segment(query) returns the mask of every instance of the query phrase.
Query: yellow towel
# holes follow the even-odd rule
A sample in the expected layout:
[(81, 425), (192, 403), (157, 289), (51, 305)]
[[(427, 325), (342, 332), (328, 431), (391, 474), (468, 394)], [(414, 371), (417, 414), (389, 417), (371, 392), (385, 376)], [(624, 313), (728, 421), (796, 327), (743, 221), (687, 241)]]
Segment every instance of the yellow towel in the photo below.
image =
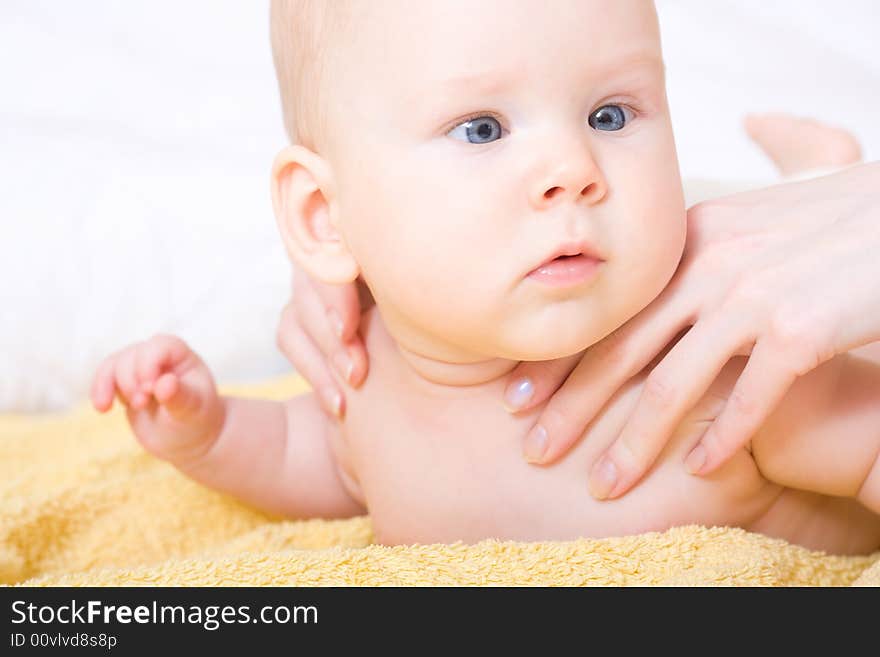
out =
[[(286, 521), (259, 512), (190, 481), (168, 465), (145, 454), (131, 435), (120, 407), (102, 417), (85, 404), (69, 413), (53, 416), (0, 416), (0, 583), (32, 585), (803, 585), (880, 585), (880, 553), (865, 557), (830, 556), (737, 529), (688, 526), (661, 532), (611, 539), (529, 543), (485, 541), (478, 544), (420, 545), (389, 547), (372, 544), (370, 519)], [(223, 388), (230, 393), (280, 399), (308, 389), (302, 378), (289, 376), (258, 386)]]

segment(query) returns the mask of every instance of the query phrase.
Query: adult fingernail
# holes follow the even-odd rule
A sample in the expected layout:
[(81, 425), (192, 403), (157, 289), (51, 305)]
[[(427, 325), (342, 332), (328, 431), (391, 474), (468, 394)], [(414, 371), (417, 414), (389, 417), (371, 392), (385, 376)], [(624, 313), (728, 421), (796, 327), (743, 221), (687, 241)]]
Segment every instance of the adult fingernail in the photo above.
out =
[(333, 308), (328, 311), (328, 317), (331, 325), (335, 333), (339, 339), (342, 339), (344, 327), (343, 322), (341, 317)]
[(339, 351), (333, 357), (333, 361), (336, 368), (340, 375), (346, 382), (350, 383), (354, 367), (353, 362), (345, 351)]
[(514, 411), (518, 410), (527, 404), (534, 394), (534, 385), (530, 378), (522, 378), (515, 381), (508, 386), (505, 392), (504, 399), (506, 408), (510, 411)]
[(590, 492), (593, 497), (599, 500), (605, 500), (616, 485), (618, 477), (617, 469), (614, 463), (607, 458), (603, 457), (594, 467), (590, 477)]
[(329, 408), (332, 414), (338, 419), (342, 419), (342, 411), (343, 399), (341, 394), (337, 391), (328, 391), (325, 393), (324, 397)]
[(697, 474), (705, 464), (708, 456), (705, 448), (699, 443), (690, 453), (686, 459), (685, 464), (686, 468), (690, 474)]
[(545, 428), (539, 424), (532, 428), (532, 429), (526, 437), (524, 447), (524, 454), (526, 459), (530, 462), (537, 463), (541, 461), (546, 451), (547, 445), (547, 433)]

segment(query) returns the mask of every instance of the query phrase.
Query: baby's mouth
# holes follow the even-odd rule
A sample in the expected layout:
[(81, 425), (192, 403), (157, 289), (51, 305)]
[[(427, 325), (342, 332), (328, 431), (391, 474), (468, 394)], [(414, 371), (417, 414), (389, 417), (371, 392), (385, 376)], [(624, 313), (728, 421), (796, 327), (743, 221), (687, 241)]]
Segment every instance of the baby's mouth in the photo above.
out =
[(529, 272), (527, 277), (552, 286), (569, 286), (582, 283), (593, 279), (604, 260), (593, 246), (585, 241), (562, 244), (549, 254), (543, 262)]
[(534, 269), (529, 273), (528, 278), (555, 287), (567, 287), (587, 282), (594, 279), (603, 261), (597, 258), (583, 254), (558, 256)]

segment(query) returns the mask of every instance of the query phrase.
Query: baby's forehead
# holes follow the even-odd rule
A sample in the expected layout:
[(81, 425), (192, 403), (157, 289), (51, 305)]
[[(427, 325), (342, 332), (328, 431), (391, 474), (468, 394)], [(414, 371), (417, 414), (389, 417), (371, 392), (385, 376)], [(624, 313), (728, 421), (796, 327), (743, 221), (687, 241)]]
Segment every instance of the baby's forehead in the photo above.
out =
[(425, 83), (469, 85), (478, 83), (493, 86), (510, 80), (492, 78), (518, 78), (530, 71), (550, 68), (558, 70), (562, 67), (599, 70), (612, 67), (617, 59), (654, 54), (660, 59), (659, 31), (652, 4), (644, 0), (621, 0), (611, 3), (601, 0), (556, 0), (550, 4), (536, 0), (486, 0), (475, 3), (458, 0), (402, 2), (398, 0), (375, 0), (359, 6), (357, 35), (351, 40), (353, 65), (367, 67), (378, 80), (392, 81), (399, 86), (421, 86)]

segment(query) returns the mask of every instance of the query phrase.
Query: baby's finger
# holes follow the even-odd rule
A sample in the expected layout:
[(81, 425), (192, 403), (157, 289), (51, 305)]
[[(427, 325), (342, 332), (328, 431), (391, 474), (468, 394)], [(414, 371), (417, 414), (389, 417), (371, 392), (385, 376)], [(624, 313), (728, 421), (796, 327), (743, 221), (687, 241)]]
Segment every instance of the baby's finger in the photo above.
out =
[(185, 342), (176, 336), (161, 334), (157, 334), (141, 345), (136, 354), (136, 365), (135, 370), (139, 390), (146, 395), (152, 394), (155, 383), (159, 376), (165, 371), (173, 368), (180, 363), (184, 361), (191, 352)]
[(620, 435), (597, 461), (590, 472), (590, 492), (597, 499), (614, 498), (624, 493), (639, 480), (653, 463), (666, 444), (673, 430), (684, 416), (704, 394), (731, 357), (747, 339), (743, 323), (731, 324), (728, 317), (700, 321), (676, 344), (648, 376), (636, 406)]
[(131, 406), (137, 410), (139, 408), (138, 404), (146, 401), (145, 397), (141, 394), (138, 390), (135, 368), (136, 364), (135, 360), (137, 348), (141, 345), (136, 345), (122, 352), (116, 360), (115, 371), (116, 386), (122, 402), (128, 406)]
[(152, 395), (154, 390), (154, 385), (156, 380), (161, 373), (160, 352), (158, 345), (152, 341), (147, 341), (137, 351), (135, 355), (135, 374), (138, 391), (145, 395)]
[(185, 420), (194, 413), (198, 411), (201, 405), (201, 396), (198, 391), (186, 383), (173, 372), (166, 372), (159, 377), (154, 386), (154, 395), (158, 403), (164, 407), (173, 418), (180, 420)]
[[(307, 380), (317, 395), (322, 406), (328, 414), (341, 418), (344, 410), (344, 397), (329, 368), (324, 356), (296, 322), (287, 325), (287, 329), (283, 337), (285, 351), (297, 372)], [(283, 339), (279, 335), (279, 342)]]
[(686, 468), (693, 474), (705, 475), (715, 470), (747, 443), (782, 399), (796, 379), (794, 371), (784, 363), (779, 350), (769, 346), (764, 342), (758, 341), (723, 410), (706, 432), (698, 445), (691, 451), (686, 460)]
[(366, 369), (366, 358), (358, 337), (354, 349), (351, 343), (343, 343), (332, 326), (333, 319), (329, 316), (317, 295), (307, 294), (302, 296), (296, 306), (299, 325), (305, 333), (324, 355), (334, 368), (340, 377), (350, 385), (361, 377)]
[(90, 396), (94, 407), (100, 412), (107, 412), (112, 406), (115, 393), (115, 383), (113, 374), (114, 362), (114, 357), (108, 357), (99, 366), (94, 377), (90, 392)]

